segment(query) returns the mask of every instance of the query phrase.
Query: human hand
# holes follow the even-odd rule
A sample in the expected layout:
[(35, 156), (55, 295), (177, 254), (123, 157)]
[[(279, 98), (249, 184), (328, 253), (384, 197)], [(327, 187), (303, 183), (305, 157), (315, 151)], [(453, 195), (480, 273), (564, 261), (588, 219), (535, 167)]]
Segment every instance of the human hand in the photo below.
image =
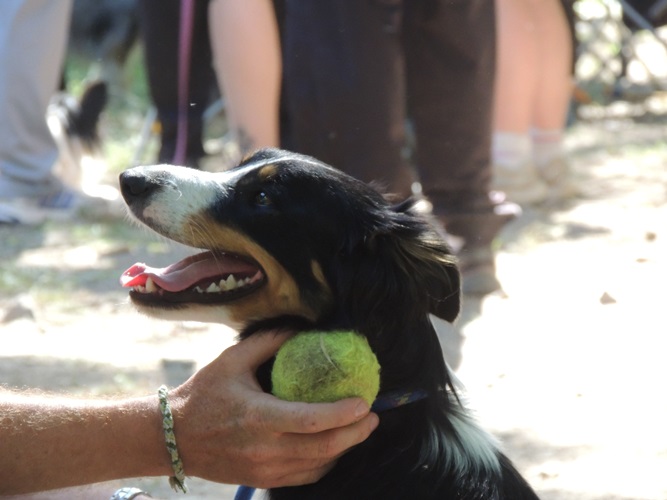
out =
[(255, 374), (259, 366), (272, 357), (289, 335), (255, 334), (226, 350), (213, 362), (199, 371), (184, 384), (170, 393), (170, 401), (175, 420), (174, 427), (180, 452), (186, 474), (224, 483), (241, 484), (263, 488), (298, 485), (317, 481), (333, 467), (337, 458), (351, 447), (365, 440), (378, 425), (379, 419), (362, 399), (354, 398), (332, 403), (315, 404), (286, 402), (264, 392), (257, 381)]

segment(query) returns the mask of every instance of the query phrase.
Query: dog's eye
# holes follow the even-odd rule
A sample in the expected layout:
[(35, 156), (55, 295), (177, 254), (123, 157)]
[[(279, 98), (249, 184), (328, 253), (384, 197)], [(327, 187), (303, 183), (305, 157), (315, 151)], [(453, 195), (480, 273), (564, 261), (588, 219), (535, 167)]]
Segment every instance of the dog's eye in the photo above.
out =
[(263, 207), (267, 207), (272, 205), (272, 202), (268, 195), (263, 191), (260, 191), (255, 197), (255, 205)]

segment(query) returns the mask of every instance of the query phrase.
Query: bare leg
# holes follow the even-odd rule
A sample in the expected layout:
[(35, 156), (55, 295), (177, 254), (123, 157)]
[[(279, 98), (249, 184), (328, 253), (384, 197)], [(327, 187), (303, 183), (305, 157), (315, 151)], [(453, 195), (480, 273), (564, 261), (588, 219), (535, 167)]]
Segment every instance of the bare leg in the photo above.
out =
[(555, 167), (554, 158), (562, 158), (562, 139), (571, 91), (571, 73), (572, 43), (565, 12), (560, 0), (497, 0), (498, 60), (494, 114), (493, 160), (496, 187), (507, 192), (509, 197), (520, 203), (529, 204), (544, 201), (549, 195), (545, 180), (554, 187), (565, 176), (565, 170)]
[(534, 0), (534, 16), (540, 34), (535, 41), (539, 53), (537, 70), (540, 79), (535, 91), (536, 96), (532, 126), (533, 160), (541, 175), (561, 196), (574, 194), (573, 186), (568, 185), (568, 166), (565, 160), (563, 142), (566, 119), (572, 92), (572, 42), (564, 10), (558, 0), (540, 1)]
[(532, 0), (535, 22), (537, 29), (535, 36), (535, 43), (538, 55), (536, 63), (536, 72), (538, 76), (538, 80), (535, 90), (535, 105), (532, 123), (533, 127), (546, 130), (564, 129), (569, 103), (572, 92), (572, 42), (564, 11), (559, 0)]
[[(535, 40), (540, 36), (537, 31), (532, 0), (496, 0), (497, 10), (497, 68), (494, 117), (494, 130), (507, 133), (528, 134), (532, 123), (537, 88), (539, 84), (539, 48)], [(537, 0), (548, 3), (553, 0)]]
[(279, 131), (278, 118), (281, 71), (282, 67), (277, 23), (271, 0), (213, 0), (210, 5), (209, 20), (214, 62), (219, 84), (226, 99), (228, 116), (243, 154), (258, 147), (277, 147), (279, 143)]

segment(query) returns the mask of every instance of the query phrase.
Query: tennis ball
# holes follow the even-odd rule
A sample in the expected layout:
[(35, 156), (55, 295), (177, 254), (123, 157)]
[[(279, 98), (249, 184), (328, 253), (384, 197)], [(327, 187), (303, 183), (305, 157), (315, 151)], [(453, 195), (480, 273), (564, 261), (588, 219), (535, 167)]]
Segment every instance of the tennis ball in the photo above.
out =
[(371, 405), (378, 394), (380, 382), (380, 366), (366, 338), (352, 331), (312, 331), (298, 334), (284, 343), (277, 353), (272, 371), (273, 394), (280, 399), (291, 401), (318, 402), (331, 402), (350, 397), (361, 397)]

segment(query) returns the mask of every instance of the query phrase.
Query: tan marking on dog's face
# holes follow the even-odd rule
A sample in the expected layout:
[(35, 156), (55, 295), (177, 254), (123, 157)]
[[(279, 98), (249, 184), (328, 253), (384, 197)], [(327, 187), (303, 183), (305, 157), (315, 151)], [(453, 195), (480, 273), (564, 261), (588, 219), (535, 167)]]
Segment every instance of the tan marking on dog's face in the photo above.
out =
[(321, 265), (315, 260), (311, 260), (311, 271), (316, 280), (321, 284), (323, 289), (325, 290), (327, 295), (331, 296), (331, 290), (322, 270)]
[(302, 303), (298, 287), (292, 276), (263, 248), (245, 235), (229, 227), (221, 226), (216, 222), (204, 215), (192, 216), (190, 226), (200, 230), (189, 232), (187, 244), (200, 248), (217, 249), (252, 258), (261, 266), (265, 274), (267, 282), (264, 286), (248, 296), (221, 306), (227, 309), (229, 316), (234, 322), (243, 324), (249, 321), (286, 314), (303, 316), (314, 321), (319, 313)]
[(264, 182), (268, 180), (272, 177), (278, 173), (278, 167), (274, 164), (270, 164), (260, 168), (258, 173), (258, 177), (260, 181)]

